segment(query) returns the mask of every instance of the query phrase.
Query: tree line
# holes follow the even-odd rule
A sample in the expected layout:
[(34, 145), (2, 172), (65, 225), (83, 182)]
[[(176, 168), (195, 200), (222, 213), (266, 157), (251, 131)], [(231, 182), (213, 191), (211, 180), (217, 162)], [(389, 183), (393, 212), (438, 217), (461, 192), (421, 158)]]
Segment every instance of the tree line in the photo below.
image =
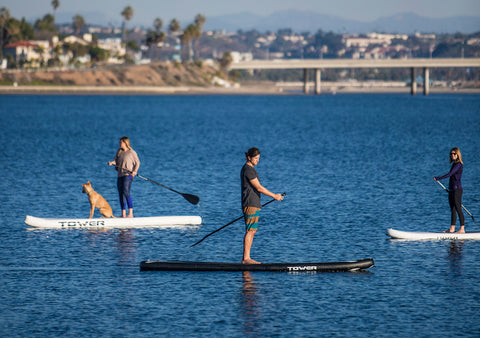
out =
[[(51, 4), (53, 11), (36, 20), (33, 25), (29, 23), (23, 18), (19, 20), (11, 16), (8, 8), (4, 7), (0, 8), (0, 60), (3, 60), (3, 50), (4, 46), (18, 41), (35, 40), (47, 40), (52, 41), (52, 38), (59, 35), (57, 30), (55, 17), (57, 9), (60, 7), (60, 0), (53, 0)], [(174, 18), (168, 23), (168, 33), (178, 36), (182, 47), (182, 60), (189, 60), (198, 59), (198, 49), (199, 39), (202, 35), (202, 29), (206, 21), (206, 16), (199, 14), (194, 17), (194, 22), (190, 24), (182, 31), (179, 20)], [(134, 51), (140, 49), (134, 41), (128, 40), (128, 31), (127, 24), (134, 17), (135, 11), (131, 6), (127, 6), (119, 13), (123, 19), (122, 24), (122, 41), (126, 48)], [(148, 30), (145, 39), (145, 44), (150, 47), (165, 41), (167, 35), (162, 29), (164, 24), (162, 19), (158, 17), (154, 21), (151, 29)], [(76, 36), (79, 36), (86, 26), (86, 21), (82, 15), (76, 14), (72, 19), (71, 26)], [(106, 55), (92, 45), (89, 51), (94, 58), (106, 58)], [(74, 52), (85, 52), (81, 46), (76, 46)], [(66, 44), (63, 47), (68, 50), (72, 47)]]

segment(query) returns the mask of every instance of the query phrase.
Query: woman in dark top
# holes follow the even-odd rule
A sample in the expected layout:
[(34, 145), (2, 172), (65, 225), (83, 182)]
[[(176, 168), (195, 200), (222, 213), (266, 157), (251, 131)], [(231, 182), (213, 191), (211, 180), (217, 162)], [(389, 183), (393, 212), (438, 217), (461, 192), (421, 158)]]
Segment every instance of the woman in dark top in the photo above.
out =
[(258, 164), (260, 156), (260, 151), (256, 148), (250, 148), (246, 154), (245, 152), (246, 162), (242, 168), (241, 173), (241, 184), (242, 206), (246, 228), (246, 232), (244, 238), (244, 249), (242, 263), (245, 264), (261, 264), (250, 257), (250, 252), (253, 241), (253, 238), (257, 230), (260, 208), (261, 210), (260, 198), (261, 194), (272, 197), (278, 201), (284, 200), (282, 194), (276, 194), (271, 192), (260, 184), (258, 176), (254, 166)]
[(463, 163), (461, 154), (460, 149), (456, 147), (451, 149), (450, 154), (450, 163), (454, 162), (448, 174), (439, 177), (435, 176), (434, 179), (435, 181), (444, 179), (449, 177), (449, 187), (448, 191), (449, 195), (449, 203), (451, 210), (451, 224), (450, 228), (447, 232), (453, 233), (455, 230), (457, 215), (458, 214), (460, 222), (460, 229), (457, 233), (465, 233), (465, 220), (464, 215), (462, 209), (462, 199), (463, 189), (461, 183), (461, 178), (463, 171)]

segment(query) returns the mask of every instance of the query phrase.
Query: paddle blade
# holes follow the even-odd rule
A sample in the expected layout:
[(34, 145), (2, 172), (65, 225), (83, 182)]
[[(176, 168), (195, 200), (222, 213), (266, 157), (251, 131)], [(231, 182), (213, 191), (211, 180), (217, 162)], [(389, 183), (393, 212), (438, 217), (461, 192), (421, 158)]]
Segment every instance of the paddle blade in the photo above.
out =
[(198, 196), (190, 194), (182, 194), (183, 197), (189, 202), (195, 205), (199, 203), (200, 199)]

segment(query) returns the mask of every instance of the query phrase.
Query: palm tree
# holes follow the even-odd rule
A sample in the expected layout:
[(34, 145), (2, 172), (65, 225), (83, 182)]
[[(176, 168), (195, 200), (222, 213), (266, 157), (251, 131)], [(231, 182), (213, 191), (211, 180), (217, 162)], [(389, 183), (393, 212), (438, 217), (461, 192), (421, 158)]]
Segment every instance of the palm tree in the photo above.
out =
[(188, 53), (188, 57), (189, 61), (192, 61), (193, 51), (192, 44), (192, 40), (197, 37), (199, 36), (199, 31), (200, 33), (198, 26), (195, 24), (190, 24), (184, 31), (180, 38), (182, 45), (182, 49), (184, 52), (186, 48)]
[(52, 0), (51, 4), (53, 8), (54, 12), (53, 15), (55, 21), (56, 9), (57, 11), (57, 9), (60, 5), (60, 1), (58, 0)]
[(195, 48), (195, 59), (198, 59), (199, 55), (199, 50), (198, 46), (199, 42), (199, 39), (202, 35), (202, 28), (206, 21), (206, 20), (205, 16), (201, 14), (197, 14), (195, 17), (195, 24), (197, 27), (197, 29), (195, 33), (197, 35), (193, 38), (195, 38), (195, 44), (194, 42)]
[(201, 14), (197, 14), (195, 18), (195, 24), (201, 29), (205, 23), (206, 21), (206, 17)]
[(33, 49), (39, 55), (39, 59), (40, 67), (43, 67), (44, 65), (44, 56), (45, 50), (43, 46), (39, 45), (37, 45), (37, 47)]
[(191, 38), (191, 37), (188, 30), (186, 28), (180, 36), (181, 50), (181, 55), (182, 61), (185, 61), (185, 51), (187, 48), (189, 41)]
[(146, 42), (147, 46), (151, 49), (151, 53), (153, 49), (153, 58), (151, 59), (155, 60), (156, 56), (157, 44), (165, 40), (165, 33), (160, 30), (163, 26), (163, 22), (161, 18), (156, 18), (153, 23), (154, 30), (149, 30), (147, 33)]
[(193, 25), (192, 34), (192, 38), (193, 46), (191, 43), (190, 50), (190, 62), (193, 56), (196, 61), (198, 58), (198, 53), (199, 55), (198, 48), (198, 41), (202, 34), (201, 28), (197, 25), (195, 24)]
[(154, 21), (153, 26), (154, 26), (156, 31), (159, 32), (163, 26), (163, 20), (160, 18), (156, 18)]
[(225, 52), (219, 61), (220, 67), (222, 70), (222, 71), (226, 72), (226, 71), (233, 61), (233, 59), (230, 51), (226, 51), (228, 52)]
[(73, 20), (72, 27), (75, 31), (75, 35), (79, 35), (81, 29), (85, 27), (85, 19), (80, 15), (78, 14), (73, 17)]
[(3, 59), (3, 52), (4, 38), (3, 40), (4, 34), (4, 29), (7, 23), (10, 18), (10, 14), (9, 10), (5, 7), (0, 8), (0, 61), (4, 60)]
[(147, 33), (146, 42), (147, 46), (151, 49), (153, 49), (153, 60), (157, 59), (156, 54), (157, 44), (165, 40), (165, 34), (164, 32), (152, 31), (148, 31)]
[(154, 46), (156, 42), (156, 32), (152, 31), (148, 31), (146, 37), (146, 44), (149, 48), (151, 51), (152, 47), (153, 46)]
[(56, 31), (55, 24), (55, 20), (52, 14), (47, 14), (41, 19), (37, 19), (34, 25), (34, 28), (39, 31), (57, 32)]
[(123, 36), (122, 38), (123, 42), (126, 42), (126, 22), (130, 21), (134, 14), (134, 11), (132, 7), (130, 6), (128, 6), (124, 8), (125, 9), (121, 12), (121, 16), (124, 18), (123, 27)]
[(58, 66), (59, 62), (59, 56), (63, 54), (63, 50), (61, 44), (58, 44), (54, 47), (53, 52), (54, 58), (53, 58), (51, 62), (52, 62), (52, 66)]
[(169, 31), (172, 33), (174, 33), (180, 30), (181, 27), (179, 21), (176, 19), (172, 19), (169, 25)]

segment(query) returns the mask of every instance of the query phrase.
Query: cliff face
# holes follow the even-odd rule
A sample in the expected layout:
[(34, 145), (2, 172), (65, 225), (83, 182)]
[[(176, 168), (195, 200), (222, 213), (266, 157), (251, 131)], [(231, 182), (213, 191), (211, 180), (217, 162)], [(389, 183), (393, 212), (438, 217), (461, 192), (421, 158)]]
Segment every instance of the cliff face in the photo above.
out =
[(165, 63), (154, 63), (147, 65), (130, 65), (110, 66), (101, 68), (80, 70), (44, 71), (6, 71), (0, 72), (0, 83), (6, 84), (16, 82), (20, 85), (65, 85), (88, 86), (199, 86), (201, 87), (210, 85), (211, 81), (217, 70), (211, 66), (204, 65), (200, 66), (192, 64), (186, 65), (167, 62)]

